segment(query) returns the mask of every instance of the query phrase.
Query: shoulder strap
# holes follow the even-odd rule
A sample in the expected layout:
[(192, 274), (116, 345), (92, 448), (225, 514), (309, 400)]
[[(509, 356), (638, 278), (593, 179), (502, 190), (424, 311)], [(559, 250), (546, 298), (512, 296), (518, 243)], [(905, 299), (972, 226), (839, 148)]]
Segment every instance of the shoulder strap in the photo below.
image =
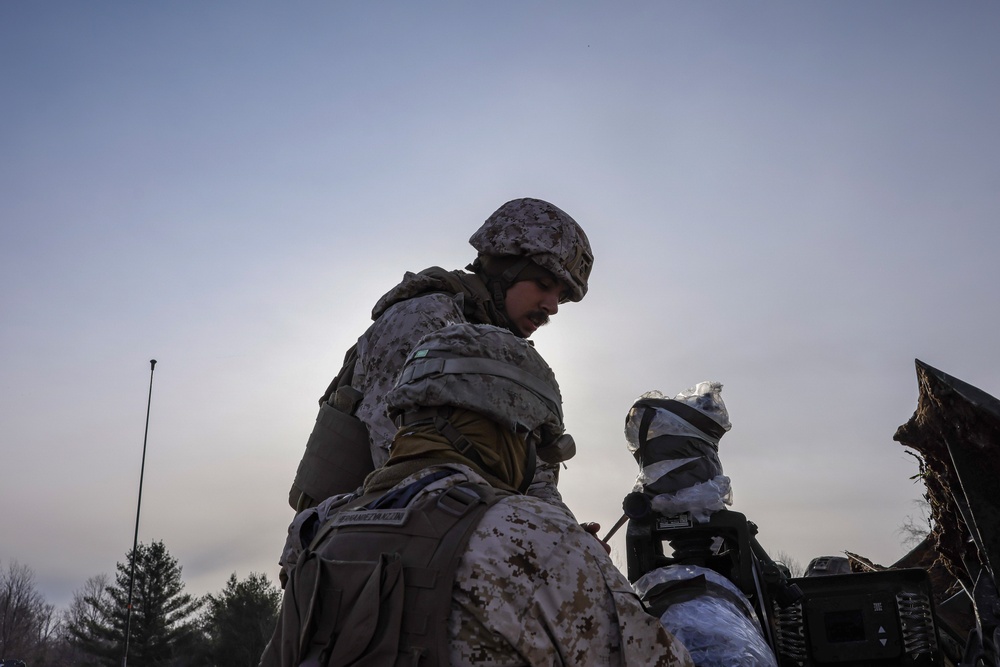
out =
[[(448, 618), (451, 612), (454, 581), (457, 569), (472, 533), (487, 510), (501, 498), (509, 493), (486, 485), (462, 484), (453, 487), (440, 496), (434, 512), (434, 520), (448, 525), (436, 549), (424, 568), (412, 567), (406, 571), (406, 598), (400, 656), (426, 655), (426, 661), (418, 664), (430, 666), (450, 664), (450, 645), (448, 633)], [(407, 663), (396, 661), (399, 667)]]

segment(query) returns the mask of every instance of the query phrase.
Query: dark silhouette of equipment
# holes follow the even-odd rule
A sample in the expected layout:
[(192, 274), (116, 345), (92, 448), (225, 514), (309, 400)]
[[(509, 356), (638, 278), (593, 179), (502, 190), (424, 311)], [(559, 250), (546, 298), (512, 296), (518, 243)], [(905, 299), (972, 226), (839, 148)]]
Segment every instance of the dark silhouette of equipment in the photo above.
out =
[(142, 491), (148, 434), (153, 374), (157, 361), (153, 358), (150, 362), (150, 377), (147, 401), (147, 409), (143, 443), (138, 494), (133, 546), (131, 554), (130, 575), (130, 581), (126, 613), (126, 623), (124, 637), (124, 647), (122, 661), (122, 667), (127, 667), (130, 637), (132, 610), (135, 579), (135, 561), (137, 553), (139, 522), (141, 507)]
[[(918, 452), (935, 528), (923, 547), (929, 554), (916, 567), (910, 554), (893, 567), (843, 573), (841, 557), (824, 557), (813, 560), (809, 576), (790, 579), (757, 542), (757, 526), (741, 513), (724, 508), (696, 520), (687, 512), (671, 515), (656, 511), (649, 485), (628, 495), (624, 501), (628, 577), (633, 583), (655, 569), (679, 564), (709, 568), (733, 582), (752, 604), (780, 667), (1000, 667), (1000, 595), (995, 578), (1000, 564), (1000, 498), (995, 489), (1000, 473), (1000, 401), (987, 393), (916, 360), (920, 396), (914, 417), (898, 429), (894, 439)], [(664, 449), (644, 451), (644, 437), (634, 455), (644, 470)], [(659, 486), (672, 492), (667, 479), (661, 478)]]

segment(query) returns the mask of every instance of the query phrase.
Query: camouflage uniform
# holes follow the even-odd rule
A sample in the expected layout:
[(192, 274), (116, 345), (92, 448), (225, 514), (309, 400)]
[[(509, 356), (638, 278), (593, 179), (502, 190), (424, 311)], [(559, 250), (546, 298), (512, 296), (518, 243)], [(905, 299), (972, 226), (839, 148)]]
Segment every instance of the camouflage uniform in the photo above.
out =
[[(488, 510), (475, 529), (457, 569), (448, 624), (451, 666), (503, 667), (572, 665), (576, 667), (630, 665), (666, 667), (694, 667), (686, 650), (655, 618), (644, 611), (631, 587), (593, 536), (585, 532), (567, 511), (529, 496), (513, 495), (500, 500)], [(300, 514), (291, 526), (282, 566), (292, 569), (303, 546), (299, 531), (312, 515), (324, 522), (350, 497), (331, 498), (318, 507)], [(451, 486), (466, 481), (485, 484), (485, 480), (465, 465), (449, 464), (455, 474), (431, 483), (418, 494), (439, 494)], [(401, 481), (397, 489), (441, 469), (431, 466)]]
[[(363, 396), (354, 414), (367, 427), (373, 467), (378, 468), (385, 463), (397, 428), (386, 414), (385, 396), (414, 345), (425, 335), (450, 324), (461, 323), (486, 324), (511, 328), (504, 311), (504, 292), (517, 278), (516, 274), (492, 275), (483, 271), (478, 259), (470, 268), (478, 270), (476, 274), (432, 267), (417, 274), (407, 272), (401, 282), (382, 297), (372, 311), (373, 323), (357, 341), (357, 357), (350, 385)], [(510, 201), (499, 208), (469, 240), (482, 257), (519, 258), (552, 274), (567, 286), (567, 300), (578, 301), (585, 295), (593, 258), (587, 236), (572, 218), (552, 204), (536, 199), (524, 198)], [(562, 504), (557, 488), (559, 465), (540, 461), (529, 494)], [(293, 508), (303, 508), (297, 501), (300, 489), (294, 485), (289, 500)], [(321, 501), (320, 496), (305, 505)]]
[[(417, 274), (407, 273), (402, 282), (381, 298), (373, 310), (374, 322), (358, 340), (358, 360), (355, 367), (352, 385), (365, 395), (355, 414), (368, 425), (373, 462), (376, 468), (385, 464), (397, 427), (386, 415), (385, 397), (394, 384), (399, 372), (415, 344), (425, 335), (450, 324), (469, 322), (480, 324), (490, 324), (502, 326), (505, 322), (495, 321), (484, 308), (478, 308), (467, 316), (463, 304), (453, 295), (439, 292), (410, 297), (405, 296), (419, 289), (434, 289), (433, 285), (426, 280), (426, 273)], [(469, 281), (479, 282), (475, 276), (462, 272), (454, 272)], [(463, 294), (461, 301), (467, 300)]]
[[(510, 284), (498, 277), (499, 283), (484, 284), (479, 276), (457, 271), (447, 273), (435, 267), (419, 274), (407, 273), (403, 281), (380, 299), (371, 313), (374, 323), (359, 340), (354, 386), (365, 394), (356, 414), (369, 426), (373, 458), (376, 468), (384, 463), (397, 428), (385, 415), (384, 399), (414, 344), (424, 335), (452, 323), (488, 324), (510, 328), (503, 310), (503, 293)], [(568, 292), (567, 300), (580, 301), (586, 295), (593, 258), (586, 235), (573, 219), (560, 209), (542, 200), (524, 198), (506, 202), (469, 239), (480, 255), (522, 257), (549, 272), (565, 284)], [(439, 288), (444, 277), (462, 284), (463, 294), (425, 293)]]
[[(400, 369), (416, 343), (426, 334), (452, 324), (467, 322), (470, 309), (463, 303), (469, 300), (464, 294), (459, 298), (449, 294), (434, 293), (408, 298), (400, 296), (426, 286), (426, 273), (416, 274), (408, 273), (400, 284), (380, 299), (374, 310), (375, 322), (359, 339), (353, 386), (365, 395), (355, 414), (368, 425), (373, 463), (377, 468), (385, 464), (397, 428), (386, 414), (385, 396), (393, 386)], [(568, 511), (557, 488), (560, 465), (539, 461), (528, 494), (560, 505)], [(473, 323), (498, 325), (503, 323), (487, 319), (490, 315), (484, 306), (478, 305), (472, 312)], [(468, 285), (479, 282), (475, 275), (457, 272)]]
[[(295, 517), (282, 555), (283, 579), (289, 580), (278, 625), (261, 665), (298, 665), (304, 658), (335, 663), (341, 658), (404, 659), (424, 654), (432, 664), (507, 666), (544, 665), (644, 665), (693, 667), (686, 649), (654, 617), (646, 613), (632, 589), (598, 542), (564, 507), (513, 491), (519, 479), (529, 478), (535, 456), (550, 455), (566, 443), (559, 386), (551, 369), (529, 342), (499, 327), (461, 323), (441, 328), (421, 339), (403, 364), (394, 386), (384, 397), (388, 410), (401, 422), (388, 463), (365, 480), (363, 500), (352, 494), (332, 497)], [(457, 502), (461, 494), (483, 502)], [(380, 569), (391, 561), (394, 569)]]

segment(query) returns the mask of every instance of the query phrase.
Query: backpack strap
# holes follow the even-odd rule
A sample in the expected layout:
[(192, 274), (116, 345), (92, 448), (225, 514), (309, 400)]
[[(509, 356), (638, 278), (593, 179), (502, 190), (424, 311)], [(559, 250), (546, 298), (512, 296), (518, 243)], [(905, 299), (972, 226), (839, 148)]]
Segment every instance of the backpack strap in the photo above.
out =
[(450, 524), (440, 541), (439, 545), (424, 567), (413, 566), (405, 568), (406, 596), (398, 667), (411, 664), (402, 660), (424, 655), (423, 662), (412, 662), (415, 666), (450, 665), (450, 645), (448, 633), (448, 620), (451, 610), (453, 589), (456, 572), (472, 533), (487, 510), (502, 497), (511, 494), (488, 486), (469, 483), (454, 486), (439, 497), (433, 512), (434, 521)]

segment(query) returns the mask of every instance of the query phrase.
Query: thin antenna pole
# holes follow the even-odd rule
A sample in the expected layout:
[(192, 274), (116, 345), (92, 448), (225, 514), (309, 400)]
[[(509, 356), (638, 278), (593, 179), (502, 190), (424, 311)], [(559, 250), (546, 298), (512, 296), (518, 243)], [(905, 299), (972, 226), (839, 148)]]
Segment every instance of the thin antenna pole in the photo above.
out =
[(133, 545), (131, 556), (129, 593), (127, 606), (124, 648), (122, 667), (127, 667), (127, 663), (130, 637), (131, 618), (135, 577), (136, 556), (138, 541), (139, 518), (141, 507), (142, 490), (148, 433), (153, 376), (156, 360), (152, 359), (150, 363), (150, 376), (149, 391), (147, 403), (147, 411), (142, 456), (136, 516)]

